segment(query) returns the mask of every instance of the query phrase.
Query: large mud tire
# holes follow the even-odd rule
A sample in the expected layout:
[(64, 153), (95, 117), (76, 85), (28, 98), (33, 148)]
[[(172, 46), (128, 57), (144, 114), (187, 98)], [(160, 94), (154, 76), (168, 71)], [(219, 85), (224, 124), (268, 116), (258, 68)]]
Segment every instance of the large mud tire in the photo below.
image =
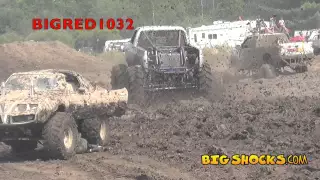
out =
[(14, 153), (19, 153), (33, 151), (36, 147), (37, 149), (37, 141), (25, 141), (15, 140), (11, 140), (9, 141), (5, 141), (4, 143), (10, 146), (11, 146), (11, 152)]
[(212, 93), (213, 87), (213, 76), (211, 66), (206, 62), (204, 62), (203, 66), (200, 72), (199, 73), (199, 88), (200, 92), (204, 94), (205, 95)]
[(261, 78), (270, 79), (277, 77), (277, 73), (275, 68), (272, 65), (268, 64), (263, 64), (260, 69), (259, 73), (259, 77)]
[(111, 83), (112, 89), (120, 89), (126, 87), (124, 88), (128, 88), (128, 76), (127, 65), (123, 64), (119, 64), (114, 66), (113, 67), (111, 71)]
[(101, 119), (97, 117), (96, 118), (88, 119), (84, 120), (82, 124), (81, 125), (82, 137), (86, 139), (87, 140), (89, 144), (93, 144), (103, 146), (107, 145), (109, 138), (109, 129), (108, 120)]
[(144, 72), (141, 66), (130, 66), (132, 67), (128, 67), (127, 72), (128, 70), (128, 77), (129, 85), (128, 89), (129, 97), (129, 103), (138, 104), (138, 105), (142, 105), (144, 104), (146, 99), (145, 98), (144, 80)]
[(52, 158), (61, 159), (69, 159), (75, 155), (77, 146), (78, 138), (79, 133), (78, 133), (76, 121), (74, 119), (71, 114), (63, 112), (57, 112), (45, 125), (43, 131), (43, 136), (45, 140), (44, 147), (48, 149)]

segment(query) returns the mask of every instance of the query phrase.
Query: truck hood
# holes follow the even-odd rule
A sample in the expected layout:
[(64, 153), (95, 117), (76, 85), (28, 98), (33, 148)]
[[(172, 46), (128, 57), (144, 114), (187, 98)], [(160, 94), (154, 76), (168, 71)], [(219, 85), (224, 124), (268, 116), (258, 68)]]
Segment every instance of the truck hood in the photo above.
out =
[(54, 97), (53, 94), (43, 93), (38, 93), (33, 96), (29, 96), (29, 91), (9, 91), (4, 95), (0, 97), (0, 113), (3, 114), (17, 115), (30, 114), (34, 114), (45, 104), (49, 101), (54, 104), (55, 101), (53, 97)]
[(291, 43), (286, 43), (280, 44), (281, 48), (281, 54), (295, 54), (293, 55), (300, 54), (312, 54), (313, 52), (312, 44), (308, 42), (289, 42)]
[(0, 103), (21, 101), (31, 103), (44, 101), (42, 100), (49, 98), (54, 95), (56, 95), (56, 93), (40, 93), (42, 92), (37, 93), (33, 96), (31, 96), (29, 95), (30, 91), (24, 90), (20, 91), (10, 91), (6, 92), (6, 94), (2, 96), (0, 96)]

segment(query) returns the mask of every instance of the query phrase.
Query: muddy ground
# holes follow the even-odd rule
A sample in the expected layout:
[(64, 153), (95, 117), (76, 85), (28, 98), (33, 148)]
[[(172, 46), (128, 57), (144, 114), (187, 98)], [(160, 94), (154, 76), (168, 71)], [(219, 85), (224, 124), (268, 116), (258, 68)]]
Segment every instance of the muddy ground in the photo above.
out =
[[(153, 105), (144, 108), (130, 106), (127, 114), (122, 117), (110, 120), (111, 132), (111, 140), (106, 152), (75, 155), (73, 159), (67, 161), (43, 160), (45, 156), (39, 152), (31, 153), (27, 155), (13, 156), (8, 146), (0, 145), (0, 179), (15, 180), (29, 179), (38, 180), (65, 180), (109, 180), (113, 179), (134, 180), (151, 180), (156, 179), (171, 180), (206, 179), (210, 180), (219, 179), (233, 179), (238, 180), (257, 179), (319, 179), (320, 173), (320, 109), (320, 73), (317, 68), (313, 68), (307, 73), (288, 76), (281, 76), (273, 80), (262, 79), (253, 81), (247, 80), (218, 87), (213, 94), (215, 98), (213, 102), (200, 97), (186, 97), (181, 93), (170, 97), (171, 93), (167, 93), (166, 101), (156, 100)], [(201, 165), (200, 156), (208, 153), (224, 153), (231, 155), (236, 153), (245, 154), (276, 154), (304, 153), (308, 155), (309, 165), (299, 166), (290, 165), (284, 166), (205, 166)], [(89, 62), (85, 68), (79, 69), (88, 72), (93, 68)], [(14, 59), (6, 62), (17, 63), (10, 66), (13, 70), (18, 63)], [(71, 66), (73, 57), (69, 56), (68, 62)], [(314, 67), (318, 67), (316, 63)]]

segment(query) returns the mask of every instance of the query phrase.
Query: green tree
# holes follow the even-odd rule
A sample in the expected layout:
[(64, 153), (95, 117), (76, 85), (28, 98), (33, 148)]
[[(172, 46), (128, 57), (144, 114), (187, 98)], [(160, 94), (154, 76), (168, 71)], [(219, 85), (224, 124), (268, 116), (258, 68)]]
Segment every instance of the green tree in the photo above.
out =
[(244, 11), (244, 8), (245, 4), (244, 0), (221, 0), (217, 5), (217, 12), (216, 10), (217, 16), (221, 19), (225, 19), (232, 20), (237, 19), (238, 16), (243, 15)]

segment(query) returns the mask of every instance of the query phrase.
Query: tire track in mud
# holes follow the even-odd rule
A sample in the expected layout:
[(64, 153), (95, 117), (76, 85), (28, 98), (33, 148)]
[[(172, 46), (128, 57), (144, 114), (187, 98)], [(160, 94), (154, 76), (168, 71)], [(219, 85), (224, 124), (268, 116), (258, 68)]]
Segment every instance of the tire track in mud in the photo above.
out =
[(90, 179), (90, 177), (84, 173), (72, 167), (64, 165), (64, 162), (54, 161), (48, 161), (44, 162), (38, 161), (28, 161), (26, 162), (14, 162), (10, 163), (2, 164), (0, 170), (0, 179), (15, 180), (29, 179), (36, 180), (41, 180), (46, 179), (51, 180), (62, 179), (79, 180), (83, 180)]
[(80, 169), (92, 175), (96, 180), (113, 179), (138, 179), (144, 177), (148, 179), (171, 180), (176, 180), (183, 179), (188, 180), (194, 179), (190, 174), (186, 174), (175, 168), (146, 157), (133, 155), (131, 156), (115, 156), (108, 153), (96, 153), (92, 154), (86, 154), (79, 156), (74, 160), (69, 163), (74, 164)]
[[(143, 154), (158, 161), (168, 164), (173, 167), (178, 167), (186, 172), (192, 172), (192, 176), (204, 179), (228, 179), (232, 177), (236, 179), (264, 179), (275, 178), (284, 179), (293, 178), (312, 179), (319, 176), (320, 172), (316, 164), (320, 159), (320, 145), (318, 140), (320, 136), (320, 100), (309, 96), (305, 97), (301, 93), (301, 97), (285, 97), (271, 100), (257, 99), (249, 101), (235, 101), (227, 99), (212, 103), (202, 99), (169, 103), (162, 107), (158, 106), (154, 109), (137, 110), (131, 118), (119, 119), (113, 123), (115, 136), (113, 144), (118, 145), (111, 150), (115, 154)], [(312, 158), (312, 163), (306, 166), (285, 166), (281, 167), (269, 166), (247, 166), (241, 167), (219, 166), (203, 167), (200, 162), (200, 155), (210, 153), (223, 153), (230, 155), (235, 153), (252, 154), (274, 153), (295, 154), (305, 153)]]

